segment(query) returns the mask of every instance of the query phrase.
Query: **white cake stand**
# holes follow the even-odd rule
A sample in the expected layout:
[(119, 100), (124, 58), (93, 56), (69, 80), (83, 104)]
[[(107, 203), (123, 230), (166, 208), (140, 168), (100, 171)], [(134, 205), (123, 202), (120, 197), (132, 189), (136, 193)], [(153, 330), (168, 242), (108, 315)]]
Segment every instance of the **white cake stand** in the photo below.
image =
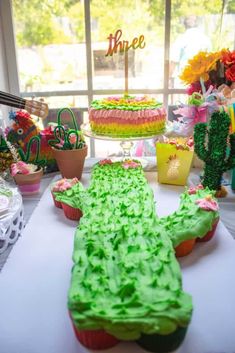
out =
[[(0, 255), (7, 249), (8, 245), (14, 244), (20, 235), (24, 228), (23, 204), (21, 195), (16, 187), (11, 187), (7, 185), (6, 188), (12, 192), (12, 196), (10, 198), (10, 202), (7, 208), (1, 210), (0, 215)], [(0, 187), (3, 188), (5, 187), (5, 183), (0, 179)]]
[[(145, 136), (125, 137), (112, 137), (104, 135), (99, 135), (92, 132), (89, 122), (81, 125), (81, 130), (83, 134), (87, 137), (94, 139), (96, 139), (108, 141), (120, 141), (120, 145), (122, 149), (123, 153), (123, 159), (127, 159), (131, 158), (131, 150), (134, 144), (134, 140), (135, 141), (154, 139), (158, 139), (162, 136), (170, 133), (172, 129), (172, 125), (171, 124), (167, 124), (166, 128), (159, 134), (157, 134), (149, 136)], [(140, 162), (143, 162), (143, 159), (141, 158)], [(140, 158), (136, 158), (134, 159), (138, 159)]]

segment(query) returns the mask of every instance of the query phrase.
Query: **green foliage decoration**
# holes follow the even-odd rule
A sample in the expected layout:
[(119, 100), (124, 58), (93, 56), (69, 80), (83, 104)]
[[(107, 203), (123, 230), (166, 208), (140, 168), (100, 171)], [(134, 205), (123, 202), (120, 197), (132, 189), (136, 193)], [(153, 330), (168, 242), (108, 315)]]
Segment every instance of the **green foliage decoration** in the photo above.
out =
[[(54, 131), (54, 135), (55, 139), (54, 140), (50, 140), (48, 141), (49, 145), (53, 147), (54, 148), (64, 150), (80, 149), (86, 146), (85, 141), (82, 133), (79, 129), (77, 124), (76, 119), (72, 110), (68, 108), (63, 108), (58, 111), (57, 121), (58, 125), (55, 127)], [(62, 124), (62, 120), (61, 116), (64, 111), (68, 111), (72, 119), (73, 125), (74, 125), (74, 129), (66, 129)], [(74, 137), (75, 141), (71, 142), (71, 138)]]
[[(235, 134), (229, 135), (230, 118), (226, 112), (216, 112), (212, 114), (209, 124), (205, 123), (199, 123), (195, 125), (194, 132), (194, 149), (199, 158), (205, 162), (203, 181), (202, 183), (204, 187), (207, 187), (212, 190), (221, 190), (221, 180), (224, 172), (235, 167)], [(230, 150), (228, 154), (226, 153), (228, 148), (228, 136), (229, 138)]]
[[(42, 167), (46, 164), (46, 160), (44, 159), (40, 159), (40, 151), (41, 141), (39, 136), (34, 136), (32, 137), (31, 137), (27, 145), (26, 152), (24, 152), (22, 148), (18, 148), (18, 152), (20, 157), (22, 161), (28, 163), (32, 163), (40, 167)], [(33, 152), (33, 158), (32, 155), (32, 147), (35, 143), (36, 147), (36, 151), (35, 156)]]

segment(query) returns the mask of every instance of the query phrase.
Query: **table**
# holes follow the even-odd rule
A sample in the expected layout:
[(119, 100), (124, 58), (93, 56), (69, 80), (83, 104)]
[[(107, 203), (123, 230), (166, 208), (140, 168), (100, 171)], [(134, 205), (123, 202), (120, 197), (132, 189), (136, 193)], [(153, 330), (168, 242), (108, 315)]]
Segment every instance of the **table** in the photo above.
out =
[[(41, 199), (26, 227), (23, 235), (18, 241), (11, 252), (0, 276), (0, 353), (82, 353), (90, 351), (80, 345), (75, 338), (67, 311), (67, 294), (70, 282), (70, 275), (72, 264), (71, 256), (73, 248), (73, 239), (76, 223), (65, 218), (61, 210), (54, 208), (48, 188)], [(234, 333), (235, 321), (235, 287), (234, 280), (235, 258), (235, 241), (220, 221), (215, 237), (209, 242), (197, 244), (192, 254), (180, 260), (183, 276), (183, 286), (185, 291), (193, 295), (194, 310), (193, 316), (183, 345), (175, 352), (180, 353), (235, 353), (235, 337)], [(179, 203), (179, 194), (185, 189), (181, 187), (161, 185), (156, 184), (156, 172), (147, 172), (146, 176), (154, 190), (159, 215), (163, 216), (174, 211)], [(139, 353), (144, 351), (134, 343), (122, 343), (106, 352), (112, 353)], [(89, 183), (89, 173), (84, 173), (82, 181), (86, 187)]]

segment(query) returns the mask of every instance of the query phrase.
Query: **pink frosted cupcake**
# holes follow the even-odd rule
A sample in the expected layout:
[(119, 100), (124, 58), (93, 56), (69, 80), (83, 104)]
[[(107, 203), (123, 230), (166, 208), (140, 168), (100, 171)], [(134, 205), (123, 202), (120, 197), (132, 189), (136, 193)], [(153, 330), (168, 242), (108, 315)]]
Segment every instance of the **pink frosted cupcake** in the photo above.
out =
[(63, 178), (54, 184), (51, 189), (52, 195), (54, 200), (55, 206), (59, 208), (63, 208), (65, 216), (69, 219), (74, 220), (79, 220), (82, 215), (82, 210), (81, 212), (83, 194), (84, 190), (82, 185), (77, 178), (67, 179)]
[(58, 208), (62, 208), (62, 206), (61, 202), (56, 199), (57, 195), (58, 196), (65, 191), (70, 188), (71, 188), (71, 183), (75, 184), (78, 181), (77, 178), (74, 178), (74, 182), (73, 180), (68, 180), (64, 178), (63, 178), (52, 184), (51, 188), (51, 192), (55, 206)]

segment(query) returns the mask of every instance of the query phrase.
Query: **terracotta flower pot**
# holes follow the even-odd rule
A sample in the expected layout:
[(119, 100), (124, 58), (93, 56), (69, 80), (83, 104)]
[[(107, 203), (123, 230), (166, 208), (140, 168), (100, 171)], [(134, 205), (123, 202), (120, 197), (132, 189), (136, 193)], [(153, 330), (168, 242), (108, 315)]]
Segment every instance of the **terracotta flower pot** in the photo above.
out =
[(57, 164), (63, 178), (64, 177), (70, 179), (76, 177), (81, 180), (81, 177), (84, 165), (84, 162), (87, 155), (88, 148), (86, 145), (84, 148), (71, 150), (62, 150), (56, 149), (53, 147), (52, 149), (54, 158), (56, 159)]
[(29, 195), (38, 193), (40, 188), (40, 182), (43, 175), (43, 170), (41, 167), (39, 170), (29, 174), (16, 174), (14, 177), (14, 179), (22, 195)]

